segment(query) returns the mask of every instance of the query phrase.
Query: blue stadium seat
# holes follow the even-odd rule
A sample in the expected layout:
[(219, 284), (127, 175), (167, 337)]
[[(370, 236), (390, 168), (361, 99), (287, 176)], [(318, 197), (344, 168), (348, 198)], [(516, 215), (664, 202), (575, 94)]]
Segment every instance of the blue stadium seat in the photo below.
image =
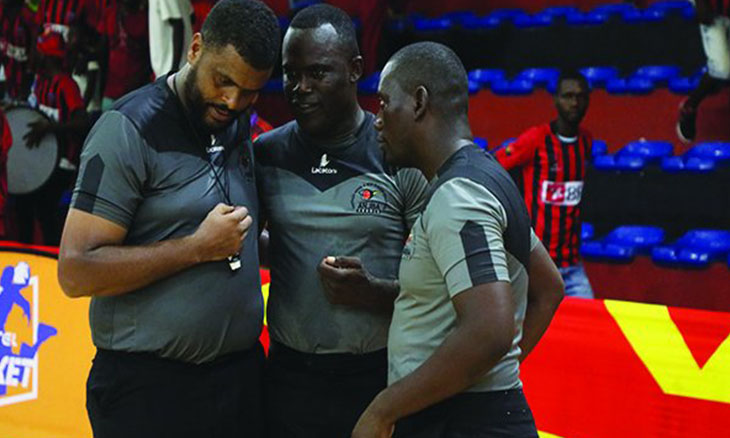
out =
[(693, 19), (695, 16), (695, 9), (693, 5), (690, 1), (681, 1), (671, 0), (669, 1), (658, 1), (651, 4), (644, 12), (645, 19), (650, 20), (664, 20), (668, 14), (677, 14), (683, 18), (688, 19)]
[(591, 10), (588, 14), (598, 17), (616, 17), (623, 20), (624, 22), (631, 23), (642, 21), (642, 13), (633, 4), (625, 3), (614, 3), (612, 4), (600, 5)]
[(288, 29), (290, 21), (287, 17), (277, 17), (279, 25), (282, 31), (282, 33), (286, 31)]
[(633, 247), (637, 252), (648, 253), (651, 248), (662, 243), (665, 237), (665, 233), (662, 228), (653, 226), (640, 226), (631, 225), (627, 226), (622, 226), (618, 227), (612, 231), (604, 238), (603, 242), (607, 244), (613, 244)]
[(654, 65), (650, 66), (645, 66), (637, 69), (633, 76), (640, 78), (645, 78), (654, 81), (654, 83), (660, 82), (666, 84), (672, 79), (679, 77), (680, 73), (680, 69), (678, 66), (670, 65)]
[(624, 94), (628, 93), (628, 83), (627, 79), (623, 78), (614, 78), (606, 80), (605, 87), (608, 92), (612, 94)]
[(524, 70), (517, 75), (517, 79), (523, 79), (532, 81), (536, 85), (541, 85), (547, 88), (551, 83), (556, 83), (560, 75), (560, 71), (558, 68), (550, 67), (545, 67), (541, 68), (529, 68)]
[(589, 223), (585, 222), (584, 221), (581, 225), (581, 240), (585, 242), (590, 240), (594, 238), (595, 232), (593, 225)]
[(479, 137), (475, 137), (474, 139), (474, 143), (478, 145), (481, 149), (486, 150), (487, 150), (488, 146), (488, 141), (484, 138)]
[(720, 230), (699, 229), (697, 230), (691, 230), (686, 233), (672, 245), (660, 246), (655, 247), (652, 251), (652, 259), (658, 263), (693, 267), (704, 267), (714, 261), (724, 261), (730, 253), (730, 231)]
[(481, 88), (481, 84), (475, 81), (468, 80), (468, 91), (470, 95), (472, 94), (476, 94)]
[(618, 77), (619, 73), (617, 68), (613, 67), (590, 66), (582, 69), (579, 71), (586, 77), (592, 89), (599, 86), (606, 86), (607, 81)]
[(358, 89), (360, 93), (365, 94), (376, 94), (378, 87), (380, 79), (380, 72), (374, 72), (369, 76), (361, 80), (358, 84)]
[(616, 159), (616, 169), (621, 171), (636, 172), (643, 171), (647, 164), (647, 162), (642, 156), (629, 155), (619, 156)]
[(451, 28), (453, 23), (451, 19), (445, 18), (414, 18), (413, 21), (413, 26), (416, 31), (421, 32), (442, 32), (447, 31)]
[(689, 172), (696, 173), (706, 173), (713, 172), (716, 168), (716, 162), (711, 159), (696, 157), (691, 157), (687, 159), (685, 166), (685, 170)]
[(498, 95), (524, 95), (531, 94), (534, 88), (534, 84), (532, 81), (521, 79), (510, 80), (506, 79), (493, 81), (492, 84), (491, 91)]
[(607, 171), (612, 171), (617, 170), (616, 157), (613, 155), (599, 155), (593, 157), (593, 163), (594, 167), (598, 170)]
[(490, 86), (493, 81), (498, 80), (505, 79), (505, 72), (500, 69), (477, 69), (479, 70), (474, 70), (468, 73), (469, 80), (474, 81), (479, 83), (483, 86)]
[(674, 147), (671, 142), (659, 141), (632, 141), (619, 150), (617, 154), (620, 156), (638, 156), (643, 158), (650, 162), (660, 162), (663, 157), (670, 157), (673, 153)]
[(514, 17), (513, 24), (518, 28), (526, 28), (543, 27), (550, 26), (553, 21), (553, 16), (539, 13), (532, 15), (522, 15)]
[(515, 18), (522, 17), (529, 15), (521, 9), (517, 8), (503, 8), (501, 9), (497, 9), (491, 12), (487, 17), (498, 21), (500, 24), (506, 21), (510, 21), (514, 22)]
[(577, 7), (571, 6), (552, 6), (544, 9), (539, 13), (541, 14), (548, 15), (554, 17), (565, 17), (571, 14), (580, 13), (581, 11)]
[(606, 260), (616, 262), (631, 262), (635, 255), (635, 249), (631, 246), (608, 244), (598, 241), (591, 241), (581, 244), (580, 251), (581, 256), (587, 259), (593, 259)]
[(591, 150), (592, 156), (606, 155), (608, 152), (608, 146), (606, 142), (602, 140), (598, 139), (594, 139), (593, 141)]
[(669, 80), (668, 86), (671, 91), (678, 94), (687, 94), (696, 88), (699, 84), (699, 78), (691, 77), (677, 77)]
[(464, 29), (477, 31), (497, 28), (501, 23), (501, 18), (487, 16), (483, 17), (475, 17), (466, 17), (461, 20), (461, 25)]
[(662, 158), (661, 167), (664, 172), (671, 173), (677, 173), (681, 172), (685, 170), (685, 162), (683, 158), (684, 157), (674, 156)]
[(689, 158), (695, 157), (700, 158), (710, 159), (720, 164), (730, 164), (730, 143), (726, 142), (704, 142), (696, 145), (685, 153), (685, 156)]
[(587, 13), (576, 12), (566, 15), (566, 21), (569, 25), (578, 26), (582, 25), (586, 26), (595, 25), (600, 25), (605, 23), (608, 19), (608, 15), (604, 14), (598, 14), (591, 12)]

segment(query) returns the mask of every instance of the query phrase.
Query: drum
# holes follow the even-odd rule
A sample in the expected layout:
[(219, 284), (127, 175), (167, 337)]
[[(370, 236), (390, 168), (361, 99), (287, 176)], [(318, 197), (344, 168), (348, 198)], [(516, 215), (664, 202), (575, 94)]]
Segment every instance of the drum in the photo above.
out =
[(49, 180), (57, 165), (59, 158), (59, 144), (56, 136), (52, 134), (45, 135), (37, 147), (29, 148), (23, 137), (30, 131), (29, 124), (41, 120), (48, 120), (45, 114), (28, 106), (14, 106), (4, 110), (12, 134), (13, 142), (8, 154), (7, 163), (7, 175), (8, 193), (15, 195), (22, 195), (31, 193), (37, 190)]

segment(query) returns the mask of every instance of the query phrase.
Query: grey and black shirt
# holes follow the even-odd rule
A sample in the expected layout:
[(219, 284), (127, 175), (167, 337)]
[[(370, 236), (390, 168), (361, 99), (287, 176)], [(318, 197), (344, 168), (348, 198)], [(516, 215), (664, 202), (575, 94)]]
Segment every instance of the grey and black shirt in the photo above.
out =
[[(167, 86), (164, 77), (123, 98), (95, 124), (83, 149), (79, 176), (74, 192), (72, 207), (109, 220), (127, 229), (124, 245), (147, 245), (192, 234), (215, 205), (226, 200), (226, 193), (234, 205), (246, 206), (256, 222), (258, 207), (248, 122), (245, 116), (212, 138), (202, 138), (192, 127), (178, 99)], [(90, 321), (94, 344), (99, 348), (133, 352), (149, 352), (163, 357), (194, 363), (207, 362), (227, 353), (248, 349), (257, 341), (263, 321), (263, 302), (260, 290), (256, 233), (249, 233), (241, 250), (242, 268), (233, 272), (225, 261), (200, 264), (124, 295), (91, 298)], [(213, 154), (223, 154), (218, 161), (212, 160)]]
[(373, 125), (374, 116), (367, 112), (364, 122), (353, 136), (339, 144), (319, 144), (306, 136), (294, 121), (261, 136), (254, 146), (256, 157), (261, 209), (270, 233), (270, 247), (269, 252), (271, 279), (267, 318), (272, 339), (298, 351), (309, 353), (365, 353), (385, 348), (390, 317), (330, 304), (325, 297), (317, 270), (318, 265), (325, 256), (358, 256), (369, 271), (377, 277), (395, 279), (405, 238), (421, 207), (427, 182), (417, 169), (394, 170), (385, 165)]
[(456, 295), (477, 285), (499, 281), (509, 282), (514, 296), (516, 329), (511, 350), (468, 391), (493, 391), (520, 387), (518, 356), (526, 305), (528, 281), (527, 272), (530, 252), (539, 242), (530, 227), (530, 219), (519, 192), (507, 173), (491, 156), (486, 156), (477, 146), (468, 146), (460, 149), (443, 165), (430, 185), (424, 210), (415, 223), (403, 251), (399, 275), (401, 290), (396, 302), (388, 339), (389, 385), (401, 379), (423, 364), (445, 340), (455, 327), (456, 315), (452, 300)]

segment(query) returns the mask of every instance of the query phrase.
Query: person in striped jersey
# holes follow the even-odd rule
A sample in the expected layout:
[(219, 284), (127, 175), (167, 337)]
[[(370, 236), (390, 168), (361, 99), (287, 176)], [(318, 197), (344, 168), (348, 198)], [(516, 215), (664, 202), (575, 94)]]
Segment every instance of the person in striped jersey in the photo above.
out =
[(61, 34), (47, 29), (38, 39), (36, 47), (40, 62), (39, 71), (34, 80), (28, 102), (34, 107), (46, 115), (49, 119), (29, 124), (30, 130), (24, 138), (30, 147), (37, 145), (46, 134), (54, 134), (58, 138), (60, 159), (57, 169), (46, 184), (35, 192), (17, 197), (19, 237), (22, 242), (33, 243), (34, 219), (41, 223), (44, 245), (58, 245), (60, 240), (61, 222), (58, 212), (58, 205), (63, 191), (71, 186), (77, 166), (79, 149), (87, 128), (87, 117), (82, 97), (77, 85), (64, 67), (67, 56), (66, 46)]
[(565, 72), (560, 76), (554, 100), (558, 118), (553, 121), (532, 127), (519, 136), (515, 142), (496, 152), (496, 158), (504, 168), (512, 173), (524, 197), (532, 222), (532, 226), (560, 270), (566, 285), (566, 296), (593, 298), (593, 291), (579, 258), (581, 223), (581, 199), (586, 169), (591, 155), (592, 135), (580, 126), (589, 106), (589, 87), (585, 78), (579, 72)]
[(21, 0), (0, 0), (0, 64), (4, 71), (6, 79), (6, 97), (11, 101), (23, 101), (27, 99), (32, 79), (32, 74), (29, 67), (29, 56), (31, 51), (33, 23), (32, 13), (26, 4)]

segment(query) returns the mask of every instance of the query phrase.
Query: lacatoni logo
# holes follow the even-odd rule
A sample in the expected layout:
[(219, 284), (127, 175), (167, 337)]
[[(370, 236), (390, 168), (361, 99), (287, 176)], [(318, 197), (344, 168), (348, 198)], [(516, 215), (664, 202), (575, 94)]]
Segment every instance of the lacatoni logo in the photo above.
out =
[(327, 156), (327, 154), (323, 154), (320, 159), (319, 167), (311, 167), (311, 174), (337, 174), (338, 170), (337, 169), (326, 167), (331, 163)]
[(38, 350), (47, 340), (57, 334), (57, 329), (39, 322), (39, 283), (37, 275), (32, 277), (28, 263), (21, 262), (14, 266), (5, 266), (0, 277), (0, 406), (36, 399), (38, 395)]

